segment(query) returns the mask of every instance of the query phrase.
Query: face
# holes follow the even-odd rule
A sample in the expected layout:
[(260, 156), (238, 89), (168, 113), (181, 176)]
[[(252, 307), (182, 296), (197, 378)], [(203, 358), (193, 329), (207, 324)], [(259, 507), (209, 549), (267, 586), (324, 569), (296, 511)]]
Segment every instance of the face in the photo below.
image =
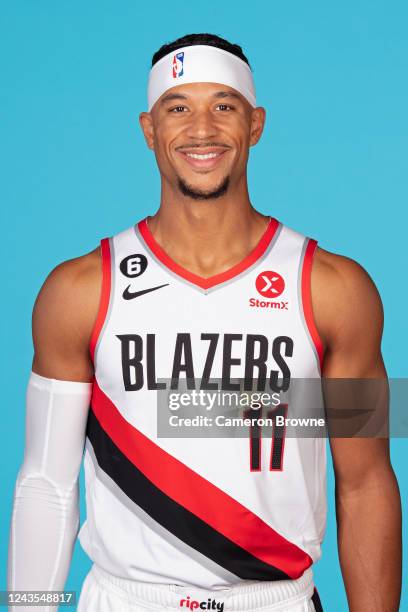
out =
[(265, 110), (260, 107), (254, 109), (241, 94), (228, 86), (212, 83), (192, 83), (171, 88), (162, 95), (155, 104), (150, 113), (141, 113), (140, 121), (147, 144), (154, 151), (162, 178), (169, 183), (171, 187), (194, 199), (207, 199), (219, 197), (245, 178), (249, 147), (257, 143), (262, 133), (265, 119)]

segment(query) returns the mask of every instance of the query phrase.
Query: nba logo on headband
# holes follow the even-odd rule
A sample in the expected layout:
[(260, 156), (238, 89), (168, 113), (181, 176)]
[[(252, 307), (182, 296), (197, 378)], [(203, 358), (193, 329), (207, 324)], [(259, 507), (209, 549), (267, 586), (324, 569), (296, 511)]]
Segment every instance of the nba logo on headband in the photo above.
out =
[(174, 55), (173, 60), (172, 68), (173, 74), (173, 78), (177, 78), (183, 76), (184, 72), (183, 66), (184, 60), (184, 52), (179, 52)]

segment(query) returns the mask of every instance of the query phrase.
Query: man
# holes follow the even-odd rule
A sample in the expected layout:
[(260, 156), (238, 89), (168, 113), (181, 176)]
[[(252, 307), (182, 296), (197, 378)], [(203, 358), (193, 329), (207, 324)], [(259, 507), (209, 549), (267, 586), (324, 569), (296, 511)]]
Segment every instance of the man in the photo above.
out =
[[(249, 148), (259, 142), (265, 122), (265, 109), (257, 107), (251, 69), (240, 47), (210, 34), (193, 34), (164, 46), (154, 55), (148, 90), (148, 110), (139, 116), (147, 146), (154, 151), (161, 176), (161, 199), (158, 213), (105, 240), (93, 252), (55, 267), (42, 287), (33, 312), (34, 362), (27, 395), (27, 444), (25, 460), (18, 477), (10, 544), (9, 589), (63, 589), (78, 528), (78, 471), (86, 432), (87, 519), (79, 533), (81, 544), (94, 562), (82, 589), (78, 609), (90, 611), (194, 608), (228, 610), (321, 610), (321, 606), (310, 568), (318, 558), (325, 527), (325, 442), (323, 437), (290, 437), (283, 431), (268, 444), (261, 435), (248, 437), (183, 437), (158, 435), (160, 399), (187, 379), (207, 390), (236, 389), (234, 380), (258, 380), (269, 390), (279, 390), (278, 380), (334, 378), (345, 379), (384, 379), (386, 375), (380, 348), (383, 318), (381, 302), (372, 280), (357, 263), (316, 247), (316, 242), (257, 212), (250, 202), (246, 174)], [(350, 611), (397, 611), (400, 588), (400, 500), (386, 438), (337, 438), (330, 440), (335, 470), (339, 552)], [(306, 409), (306, 394), (288, 405), (280, 403), (268, 412), (272, 419)], [(329, 610), (337, 609), (335, 602), (326, 602)]]

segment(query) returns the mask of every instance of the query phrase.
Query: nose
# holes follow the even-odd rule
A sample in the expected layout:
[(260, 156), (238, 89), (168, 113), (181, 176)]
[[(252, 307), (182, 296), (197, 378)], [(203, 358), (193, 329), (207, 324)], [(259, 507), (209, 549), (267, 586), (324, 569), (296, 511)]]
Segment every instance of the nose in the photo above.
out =
[(194, 139), (201, 140), (207, 140), (213, 137), (217, 134), (217, 127), (211, 112), (206, 109), (202, 109), (202, 110), (195, 112), (191, 118), (191, 122), (189, 124), (187, 132), (187, 136)]

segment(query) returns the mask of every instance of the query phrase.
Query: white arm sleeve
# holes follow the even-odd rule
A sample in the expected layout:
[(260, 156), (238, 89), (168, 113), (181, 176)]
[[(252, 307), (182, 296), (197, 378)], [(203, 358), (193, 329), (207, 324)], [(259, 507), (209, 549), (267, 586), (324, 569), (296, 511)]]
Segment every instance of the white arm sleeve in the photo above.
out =
[[(79, 472), (84, 448), (86, 424), (90, 402), (92, 383), (56, 380), (43, 377), (31, 371), (26, 394), (26, 423), (24, 459), (17, 476), (10, 528), (7, 590), (63, 590), (69, 569), (75, 542), (79, 528)], [(32, 606), (18, 606), (20, 611), (32, 611)], [(44, 606), (43, 611), (57, 610), (56, 606)]]

